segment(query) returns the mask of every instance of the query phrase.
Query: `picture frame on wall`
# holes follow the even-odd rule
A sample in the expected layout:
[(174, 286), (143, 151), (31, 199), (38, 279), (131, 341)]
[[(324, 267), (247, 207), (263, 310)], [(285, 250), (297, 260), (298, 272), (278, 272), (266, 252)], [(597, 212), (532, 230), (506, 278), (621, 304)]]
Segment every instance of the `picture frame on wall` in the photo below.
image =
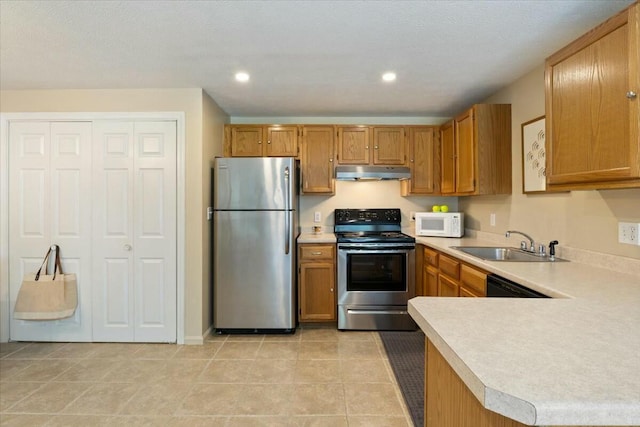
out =
[(529, 121), (522, 123), (522, 171), (523, 193), (527, 194), (536, 193), (541, 193), (546, 191), (546, 159), (545, 130), (545, 116), (540, 116)]

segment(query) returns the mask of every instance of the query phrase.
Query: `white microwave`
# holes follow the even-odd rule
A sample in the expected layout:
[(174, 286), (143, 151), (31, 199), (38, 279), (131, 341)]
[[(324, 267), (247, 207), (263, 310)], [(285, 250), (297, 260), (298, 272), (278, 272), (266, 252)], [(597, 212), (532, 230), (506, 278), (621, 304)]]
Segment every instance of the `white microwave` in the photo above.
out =
[(457, 212), (450, 212), (446, 213), (440, 212), (417, 212), (415, 215), (415, 232), (416, 236), (454, 237), (462, 237), (464, 234), (464, 214)]

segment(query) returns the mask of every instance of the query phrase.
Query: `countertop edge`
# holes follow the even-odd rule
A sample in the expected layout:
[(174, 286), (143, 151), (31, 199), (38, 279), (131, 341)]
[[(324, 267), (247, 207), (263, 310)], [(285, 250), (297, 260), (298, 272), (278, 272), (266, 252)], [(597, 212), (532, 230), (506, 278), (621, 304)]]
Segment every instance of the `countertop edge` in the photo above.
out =
[(416, 322), (425, 335), (433, 344), (471, 392), (485, 408), (525, 424), (532, 425), (536, 424), (536, 410), (533, 404), (503, 392), (487, 387), (474, 373), (455, 352), (420, 313), (410, 300), (408, 304), (408, 312)]

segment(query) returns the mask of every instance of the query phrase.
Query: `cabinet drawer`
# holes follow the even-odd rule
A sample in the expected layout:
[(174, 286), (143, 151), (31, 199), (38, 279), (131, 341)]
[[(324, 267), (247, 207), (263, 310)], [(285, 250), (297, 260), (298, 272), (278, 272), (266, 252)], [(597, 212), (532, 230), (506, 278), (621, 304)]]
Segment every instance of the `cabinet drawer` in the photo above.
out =
[(436, 251), (425, 247), (424, 250), (424, 260), (425, 264), (438, 268), (439, 262), (439, 253)]
[(321, 259), (326, 260), (334, 260), (335, 256), (335, 245), (301, 245), (299, 249), (299, 260), (302, 261), (317, 260)]
[(460, 274), (461, 278), (461, 284), (469, 290), (475, 294), (482, 296), (486, 295), (486, 281), (487, 275), (483, 272), (466, 265), (462, 265)]
[(439, 268), (441, 273), (445, 274), (451, 278), (458, 280), (460, 277), (460, 262), (453, 258), (440, 254), (439, 259)]

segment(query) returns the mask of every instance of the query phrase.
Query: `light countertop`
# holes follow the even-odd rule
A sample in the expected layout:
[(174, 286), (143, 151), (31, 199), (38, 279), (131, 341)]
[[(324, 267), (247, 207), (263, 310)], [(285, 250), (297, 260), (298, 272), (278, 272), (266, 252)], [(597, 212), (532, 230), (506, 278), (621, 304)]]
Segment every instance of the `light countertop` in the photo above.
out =
[(417, 243), (421, 243), (546, 294), (555, 299), (465, 298), (445, 298), (419, 297), (410, 300), (409, 311), (420, 327), (477, 398), (488, 409), (529, 425), (640, 425), (640, 260), (611, 256), (611, 262), (620, 262), (619, 272), (579, 262), (530, 263), (484, 261), (448, 247), (461, 245), (500, 246), (496, 242), (472, 238), (450, 239), (417, 237)]
[(336, 243), (336, 239), (335, 234), (331, 233), (321, 233), (317, 234), (308, 232), (303, 232), (298, 236), (297, 243)]

